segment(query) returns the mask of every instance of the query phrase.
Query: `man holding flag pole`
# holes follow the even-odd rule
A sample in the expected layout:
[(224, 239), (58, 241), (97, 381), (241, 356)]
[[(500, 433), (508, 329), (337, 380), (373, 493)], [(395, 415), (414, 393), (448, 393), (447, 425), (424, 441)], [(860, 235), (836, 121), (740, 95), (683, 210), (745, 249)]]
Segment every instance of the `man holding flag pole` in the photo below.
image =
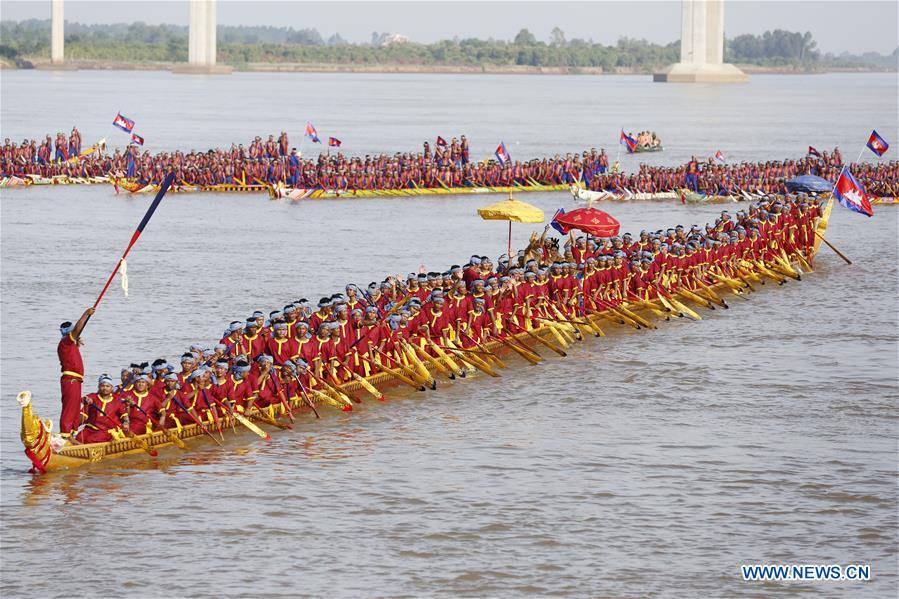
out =
[(81, 339), (81, 334), (86, 324), (95, 311), (95, 307), (91, 307), (86, 310), (75, 324), (69, 321), (63, 322), (60, 326), (61, 339), (58, 345), (57, 351), (61, 369), (61, 376), (60, 380), (62, 408), (59, 423), (61, 434), (67, 437), (77, 426), (80, 413), (84, 372), (83, 360), (80, 351), (80, 347), (83, 343)]
[(81, 343), (81, 334), (90, 319), (93, 315), (115, 276), (123, 265), (128, 254), (137, 241), (144, 229), (174, 180), (174, 173), (169, 173), (165, 178), (156, 196), (139, 224), (123, 254), (116, 264), (106, 283), (92, 306), (86, 310), (74, 325), (69, 321), (60, 324), (61, 340), (58, 345), (58, 355), (62, 371), (61, 380), (61, 393), (62, 409), (59, 423), (61, 434), (70, 434), (77, 424), (81, 403), (81, 387), (84, 376), (84, 367), (79, 347)]

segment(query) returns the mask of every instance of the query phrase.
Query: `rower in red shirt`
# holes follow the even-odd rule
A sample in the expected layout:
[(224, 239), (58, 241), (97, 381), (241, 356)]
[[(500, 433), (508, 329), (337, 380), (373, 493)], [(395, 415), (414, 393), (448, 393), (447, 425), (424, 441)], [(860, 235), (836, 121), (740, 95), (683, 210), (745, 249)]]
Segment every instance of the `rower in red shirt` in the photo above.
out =
[(468, 321), (465, 332), (462, 336), (461, 342), (462, 348), (470, 348), (483, 341), (486, 335), (490, 333), (492, 329), (492, 325), (490, 317), (486, 310), (486, 304), (484, 298), (479, 297), (473, 299), (471, 312), (469, 312)]
[(119, 397), (128, 413), (128, 424), (125, 430), (141, 436), (148, 432), (152, 432), (152, 419), (157, 421), (163, 414), (163, 407), (161, 395), (151, 392), (149, 378), (145, 375), (140, 375), (134, 382), (134, 386), (132, 390)]
[(220, 376), (218, 369), (216, 372), (217, 381), (216, 394), (216, 398), (231, 405), (236, 411), (241, 412), (245, 409), (247, 402), (252, 395), (253, 391), (247, 378), (251, 370), (250, 366), (247, 362), (239, 361), (233, 367), (233, 372), (228, 375), (227, 368), (224, 375)]
[(242, 351), (236, 355), (242, 354), (248, 357), (249, 359), (254, 360), (266, 350), (266, 340), (264, 336), (258, 332), (259, 328), (257, 320), (249, 317), (246, 321), (245, 330), (243, 338)]
[(248, 382), (250, 394), (250, 398), (247, 404), (247, 409), (254, 407), (265, 407), (278, 402), (277, 395), (277, 386), (272, 380), (272, 376), (277, 376), (277, 373), (273, 366), (273, 361), (271, 356), (264, 354), (257, 358), (255, 372), (251, 370), (248, 377)]
[(60, 380), (62, 408), (60, 418), (60, 431), (65, 437), (77, 427), (82, 397), (82, 383), (84, 376), (84, 366), (79, 347), (81, 343), (80, 335), (89, 318), (95, 312), (94, 308), (88, 308), (74, 325), (70, 321), (63, 322), (60, 326), (61, 339), (57, 351), (61, 369), (61, 376)]
[(289, 337), (288, 332), (288, 327), (286, 323), (279, 322), (274, 325), (274, 330), (273, 337), (267, 341), (267, 353), (273, 357), (275, 364), (279, 365), (296, 357), (299, 349), (296, 339)]
[(321, 323), (330, 320), (331, 316), (331, 307), (330, 298), (321, 298), (318, 304), (318, 311), (312, 314), (308, 320), (309, 328), (314, 331), (317, 331)]
[(97, 443), (109, 441), (113, 439), (111, 431), (128, 425), (128, 411), (122, 403), (113, 393), (113, 380), (107, 375), (102, 375), (99, 380), (97, 393), (91, 393), (83, 398), (83, 408), (80, 414), (84, 426), (77, 438), (80, 443)]
[(218, 342), (224, 345), (228, 348), (227, 355), (231, 357), (245, 353), (245, 349), (243, 343), (244, 325), (239, 321), (234, 321), (229, 324), (228, 334)]

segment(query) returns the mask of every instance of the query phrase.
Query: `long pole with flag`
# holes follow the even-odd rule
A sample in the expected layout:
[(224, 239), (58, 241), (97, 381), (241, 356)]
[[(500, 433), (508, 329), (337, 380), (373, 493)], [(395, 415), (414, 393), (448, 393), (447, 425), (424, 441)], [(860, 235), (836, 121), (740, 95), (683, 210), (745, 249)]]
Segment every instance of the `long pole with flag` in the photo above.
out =
[(619, 138), (618, 149), (615, 162), (617, 163), (620, 161), (621, 147), (621, 143), (622, 141), (621, 136), (623, 133), (623, 126), (620, 131), (621, 131)]
[(153, 201), (139, 224), (123, 254), (117, 263), (93, 305), (93, 309), (96, 309), (128, 254), (137, 241), (146, 226), (163, 198), (172, 184), (175, 177), (174, 173), (169, 173), (163, 181)]

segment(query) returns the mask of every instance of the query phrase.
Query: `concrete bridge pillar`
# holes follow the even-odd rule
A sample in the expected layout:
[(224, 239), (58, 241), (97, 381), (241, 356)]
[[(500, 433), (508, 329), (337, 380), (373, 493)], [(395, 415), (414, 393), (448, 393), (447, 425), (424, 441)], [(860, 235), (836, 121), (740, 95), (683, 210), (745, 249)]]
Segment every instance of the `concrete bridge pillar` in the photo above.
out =
[(64, 63), (64, 9), (63, 0), (51, 0), (51, 63), (55, 65)]
[(216, 64), (216, 56), (217, 48), (216, 43), (217, 31), (216, 0), (189, 0), (189, 15), (188, 64), (174, 68), (175, 73), (204, 73), (209, 74), (230, 73), (232, 69), (227, 65), (220, 66)]
[(654, 82), (743, 82), (747, 80), (746, 75), (734, 65), (723, 63), (724, 30), (723, 25), (723, 0), (682, 0), (681, 58), (679, 62), (654, 75)]

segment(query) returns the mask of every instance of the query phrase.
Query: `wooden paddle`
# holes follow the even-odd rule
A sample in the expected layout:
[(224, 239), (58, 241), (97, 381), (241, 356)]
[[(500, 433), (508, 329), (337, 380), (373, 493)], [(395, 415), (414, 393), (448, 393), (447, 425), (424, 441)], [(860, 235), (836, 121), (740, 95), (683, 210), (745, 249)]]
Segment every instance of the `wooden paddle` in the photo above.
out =
[(186, 444), (173, 432), (171, 430), (161, 426), (160, 422), (133, 401), (129, 401), (130, 405), (133, 405), (147, 417), (148, 421), (152, 423), (154, 427), (165, 432), (167, 437), (174, 444), (182, 450), (186, 450), (187, 448)]
[(474, 354), (467, 354), (460, 352), (459, 348), (457, 348), (451, 340), (447, 340), (448, 346), (450, 350), (458, 353), (460, 359), (492, 377), (501, 377), (482, 359)]
[(212, 439), (217, 444), (223, 447), (223, 444), (215, 437), (211, 433), (197, 416), (190, 411), (177, 397), (173, 396), (172, 399), (179, 408), (191, 418), (201, 431)]
[(508, 347), (528, 361), (533, 364), (537, 364), (543, 359), (539, 355), (528, 350), (524, 350), (512, 343), (500, 337), (496, 337), (490, 334), (489, 337)]
[(534, 339), (538, 342), (544, 345), (559, 355), (563, 357), (567, 357), (567, 353), (565, 351), (551, 343), (532, 331), (525, 329), (525, 333), (529, 336)]
[(819, 238), (831, 249), (842, 259), (848, 264), (851, 265), (852, 261), (849, 259), (830, 242), (824, 237), (815, 229), (815, 235)]
[(448, 367), (441, 364), (439, 360), (430, 355), (426, 351), (416, 344), (408, 343), (407, 345), (411, 347), (419, 356), (421, 358), (430, 364), (438, 371), (450, 378), (450, 377), (454, 378), (453, 374)]
[(426, 390), (424, 386), (417, 383), (400, 372), (390, 368), (384, 364), (376, 363), (363, 354), (360, 354), (360, 357), (367, 362), (372, 369), (379, 369), (389, 374), (398, 380), (418, 391), (424, 391)]
[(460, 329), (460, 333), (466, 337), (475, 344), (475, 346), (479, 348), (479, 350), (488, 356), (498, 367), (503, 368), (507, 367), (505, 363), (493, 352), (489, 350), (481, 343), (469, 334), (467, 331)]
[(311, 409), (315, 415), (317, 420), (321, 418), (314, 404), (308, 395), (305, 386), (299, 378), (296, 371), (291, 371), (300, 389), (305, 402)]
[(427, 335), (423, 335), (423, 339), (427, 342), (441, 358), (455, 375), (464, 378), (465, 374), (464, 370), (437, 344)]

